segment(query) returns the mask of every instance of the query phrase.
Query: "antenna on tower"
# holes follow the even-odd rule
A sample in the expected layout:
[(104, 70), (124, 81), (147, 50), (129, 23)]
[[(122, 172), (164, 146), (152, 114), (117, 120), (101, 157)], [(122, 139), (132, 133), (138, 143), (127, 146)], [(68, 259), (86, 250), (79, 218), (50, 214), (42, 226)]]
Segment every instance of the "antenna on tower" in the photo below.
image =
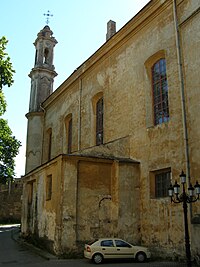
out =
[(46, 23), (48, 26), (49, 22), (50, 17), (53, 17), (52, 13), (51, 15), (49, 9), (45, 15), (45, 13), (43, 14), (46, 18)]

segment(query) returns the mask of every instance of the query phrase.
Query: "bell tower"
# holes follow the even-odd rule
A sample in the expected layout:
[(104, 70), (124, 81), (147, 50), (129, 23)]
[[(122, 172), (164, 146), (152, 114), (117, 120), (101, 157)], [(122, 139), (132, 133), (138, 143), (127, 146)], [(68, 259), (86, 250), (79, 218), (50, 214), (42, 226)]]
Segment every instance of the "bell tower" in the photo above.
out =
[(56, 39), (52, 36), (53, 32), (51, 31), (49, 26), (45, 26), (38, 34), (38, 36), (34, 43), (36, 49), (35, 58), (35, 64), (29, 75), (31, 79), (31, 90), (29, 108), (29, 112), (41, 111), (40, 105), (53, 91), (53, 86), (54, 78), (57, 74), (54, 69), (53, 60), (53, 55), (54, 47), (57, 43)]
[(53, 33), (47, 24), (37, 35), (37, 39), (35, 40), (34, 45), (36, 49), (35, 56), (35, 60), (34, 67), (31, 71), (29, 75), (31, 79), (31, 86), (29, 107), (29, 111), (26, 115), (28, 121), (27, 132), (26, 155), (26, 165), (25, 172), (27, 173), (39, 166), (42, 162), (42, 151), (43, 133), (43, 129), (44, 111), (41, 106), (42, 102), (53, 92), (53, 87), (54, 77), (57, 76), (53, 63), (54, 48), (57, 43), (56, 39), (52, 36)]

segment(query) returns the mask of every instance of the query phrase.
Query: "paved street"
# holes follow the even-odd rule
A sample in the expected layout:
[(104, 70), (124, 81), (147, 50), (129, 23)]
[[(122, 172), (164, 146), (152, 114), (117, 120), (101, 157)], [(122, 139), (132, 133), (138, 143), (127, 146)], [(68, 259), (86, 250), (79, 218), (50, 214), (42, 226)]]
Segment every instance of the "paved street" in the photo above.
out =
[[(33, 248), (35, 247), (20, 244), (14, 240), (16, 235), (19, 231), (19, 226), (15, 225), (0, 225), (0, 266), (17, 267), (55, 267), (59, 266), (72, 267), (91, 267), (96, 265), (92, 263), (85, 259), (80, 259), (60, 260), (52, 255), (40, 250)], [(150, 262), (144, 263), (128, 262), (124, 262), (106, 262), (100, 265), (103, 267), (131, 267), (129, 266), (138, 267), (185, 267), (185, 264), (168, 262)]]

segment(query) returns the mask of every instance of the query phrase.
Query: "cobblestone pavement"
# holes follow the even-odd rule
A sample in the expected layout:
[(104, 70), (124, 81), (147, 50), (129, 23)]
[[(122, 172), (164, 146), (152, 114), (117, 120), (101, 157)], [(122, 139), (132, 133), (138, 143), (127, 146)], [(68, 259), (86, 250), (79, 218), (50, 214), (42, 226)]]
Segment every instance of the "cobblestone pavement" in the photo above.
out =
[[(89, 266), (91, 267), (96, 265), (85, 259), (59, 259), (53, 255), (48, 253), (43, 250), (37, 248), (19, 239), (19, 225), (0, 225), (0, 266), (9, 267), (58, 267), (64, 266), (67, 267), (85, 267)], [(100, 265), (103, 267), (131, 267), (129, 266), (138, 267), (186, 267), (187, 265), (183, 263), (173, 262), (154, 262), (152, 261), (144, 263), (139, 263), (131, 261), (109, 261)]]

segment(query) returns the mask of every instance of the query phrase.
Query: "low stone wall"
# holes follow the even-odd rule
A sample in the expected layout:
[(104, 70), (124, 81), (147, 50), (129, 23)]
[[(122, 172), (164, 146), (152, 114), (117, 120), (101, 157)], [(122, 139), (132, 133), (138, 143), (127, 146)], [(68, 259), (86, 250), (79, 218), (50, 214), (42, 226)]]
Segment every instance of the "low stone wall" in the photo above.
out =
[(21, 207), (22, 187), (22, 183), (20, 179), (17, 179), (17, 180), (10, 184), (10, 186), (8, 185), (0, 184), (0, 223), (20, 223), (21, 221)]

